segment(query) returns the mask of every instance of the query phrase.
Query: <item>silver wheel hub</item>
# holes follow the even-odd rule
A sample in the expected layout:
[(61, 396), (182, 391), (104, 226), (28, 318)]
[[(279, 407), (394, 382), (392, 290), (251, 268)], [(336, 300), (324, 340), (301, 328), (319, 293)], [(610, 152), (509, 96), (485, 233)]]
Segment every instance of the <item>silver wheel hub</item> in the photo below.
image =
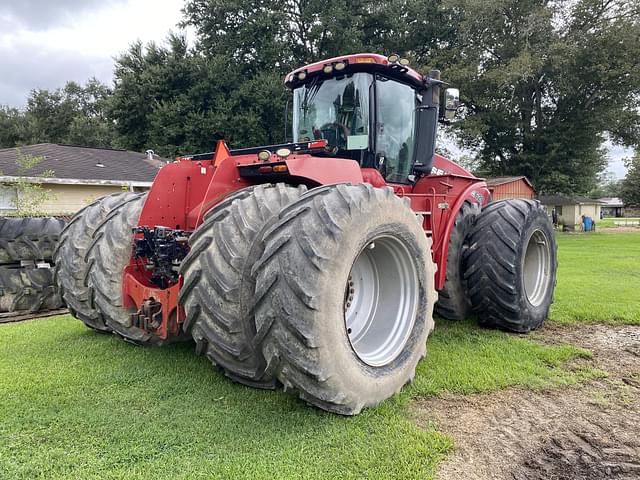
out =
[(383, 366), (392, 362), (403, 350), (414, 326), (419, 296), (419, 285), (415, 262), (405, 245), (395, 237), (381, 236), (376, 238), (363, 249), (354, 262), (345, 290), (344, 316), (347, 334), (352, 347), (357, 356), (365, 363), (372, 366)]
[(524, 255), (522, 272), (524, 289), (528, 300), (531, 305), (536, 306), (541, 305), (544, 301), (550, 286), (551, 276), (551, 265), (550, 242), (545, 233), (540, 230), (535, 230), (532, 234), (527, 244)]

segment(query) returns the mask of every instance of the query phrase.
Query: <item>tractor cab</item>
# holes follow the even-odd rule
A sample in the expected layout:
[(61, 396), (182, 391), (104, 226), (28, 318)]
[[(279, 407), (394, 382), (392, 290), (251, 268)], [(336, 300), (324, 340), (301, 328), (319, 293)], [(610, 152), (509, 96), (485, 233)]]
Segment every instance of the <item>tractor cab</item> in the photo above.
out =
[[(409, 62), (394, 55), (387, 57), (371, 54), (360, 54), (333, 58), (297, 69), (286, 77), (285, 84), (293, 90), (293, 139), (294, 143), (324, 140), (328, 143), (328, 151), (319, 154), (356, 160), (362, 167), (377, 168), (388, 183), (407, 183), (413, 174), (430, 174), (435, 148), (435, 135), (438, 117), (440, 90), (439, 72), (435, 70), (425, 77), (407, 66)], [(446, 93), (448, 118), (457, 107), (457, 89), (448, 89)]]

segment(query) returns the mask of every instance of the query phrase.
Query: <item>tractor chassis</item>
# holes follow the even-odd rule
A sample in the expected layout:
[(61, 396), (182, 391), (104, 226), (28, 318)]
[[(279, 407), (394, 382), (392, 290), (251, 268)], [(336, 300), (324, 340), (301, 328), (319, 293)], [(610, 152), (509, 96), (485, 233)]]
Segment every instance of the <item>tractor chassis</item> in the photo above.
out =
[[(413, 184), (387, 184), (376, 169), (358, 167), (356, 162), (342, 159), (322, 158), (323, 168), (309, 154), (310, 149), (304, 150), (298, 146), (299, 151), (284, 159), (274, 155), (266, 162), (259, 161), (254, 153), (238, 155), (228, 150), (221, 140), (214, 153), (180, 158), (160, 171), (148, 195), (134, 233), (134, 252), (130, 263), (124, 271), (123, 291), (124, 305), (130, 312), (130, 324), (152, 333), (167, 342), (181, 334), (181, 326), (186, 320), (184, 311), (177, 301), (182, 282), (182, 277), (158, 274), (158, 270), (167, 271), (166, 262), (173, 262), (175, 269), (186, 253), (182, 248), (190, 234), (202, 223), (206, 213), (231, 193), (254, 184), (283, 182), (292, 185), (305, 184), (309, 188), (332, 183), (368, 183), (376, 187), (390, 186), (396, 195), (407, 200), (416, 215), (421, 216), (424, 232), (433, 240), (432, 255), (437, 267), (435, 282), (436, 290), (444, 286), (450, 234), (456, 214), (466, 200), (483, 206), (488, 201), (488, 191), (485, 182), (474, 177), (454, 163), (436, 154), (435, 169), (438, 174), (420, 178)], [(160, 233), (162, 238), (177, 238), (180, 246), (168, 245), (157, 240)], [(277, 165), (283, 166), (284, 174), (259, 173)], [(330, 172), (339, 172), (339, 176), (330, 176)], [(164, 265), (157, 261), (164, 258)]]

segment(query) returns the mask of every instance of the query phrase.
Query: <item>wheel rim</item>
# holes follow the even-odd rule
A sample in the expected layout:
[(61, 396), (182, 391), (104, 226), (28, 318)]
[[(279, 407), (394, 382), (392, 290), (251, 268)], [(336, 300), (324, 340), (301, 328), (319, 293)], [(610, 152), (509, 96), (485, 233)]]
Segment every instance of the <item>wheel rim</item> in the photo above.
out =
[(380, 236), (371, 241), (360, 253), (356, 259), (351, 270), (345, 292), (344, 315), (348, 338), (355, 353), (366, 364), (379, 367), (391, 363), (403, 350), (408, 340), (414, 325), (419, 294), (419, 289), (416, 265), (406, 246), (397, 238), (389, 236)]
[(540, 230), (535, 230), (528, 241), (524, 257), (523, 266), (523, 281), (525, 293), (530, 304), (534, 306), (538, 306), (542, 304), (546, 296), (549, 287), (550, 279), (550, 269), (551, 259), (549, 247), (550, 243), (545, 233)]

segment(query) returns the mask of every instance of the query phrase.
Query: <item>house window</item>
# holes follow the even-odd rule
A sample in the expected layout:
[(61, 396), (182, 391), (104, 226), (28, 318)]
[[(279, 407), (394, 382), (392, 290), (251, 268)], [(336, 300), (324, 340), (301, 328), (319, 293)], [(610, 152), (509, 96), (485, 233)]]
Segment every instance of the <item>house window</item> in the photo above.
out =
[(16, 187), (9, 185), (0, 185), (0, 210), (8, 211), (7, 210), (13, 211), (16, 210), (15, 199), (16, 201)]
[(556, 206), (554, 207), (556, 212), (556, 213), (558, 216), (562, 216), (562, 206)]

